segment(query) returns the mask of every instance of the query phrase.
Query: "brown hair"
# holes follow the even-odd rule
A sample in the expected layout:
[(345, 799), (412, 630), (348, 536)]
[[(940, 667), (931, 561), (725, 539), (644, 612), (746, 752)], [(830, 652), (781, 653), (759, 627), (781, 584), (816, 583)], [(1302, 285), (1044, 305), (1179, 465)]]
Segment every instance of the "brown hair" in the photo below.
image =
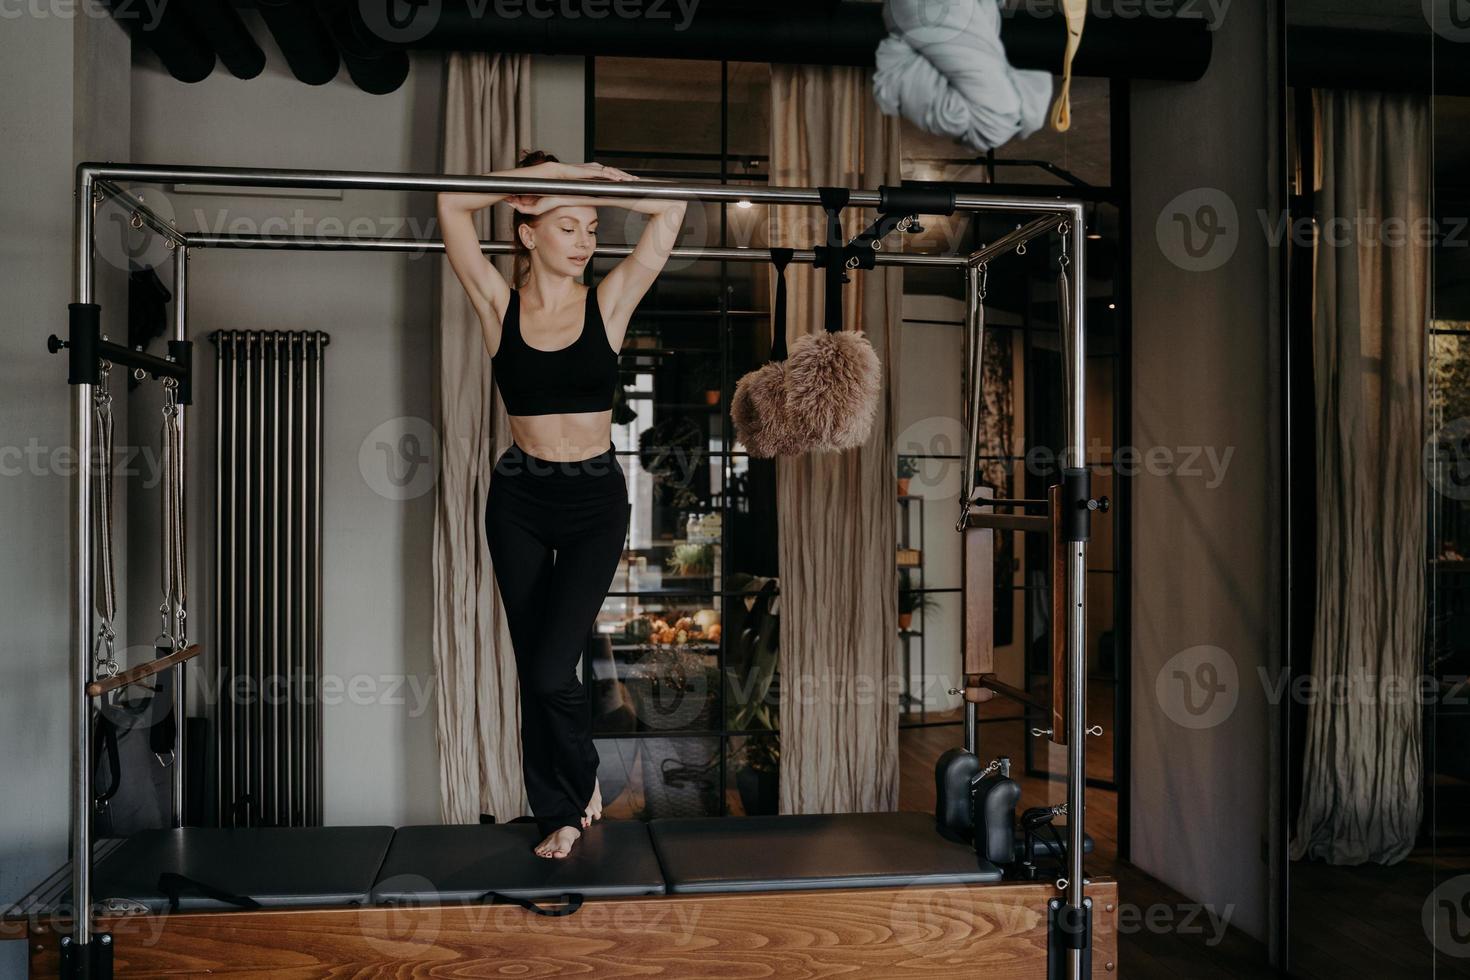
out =
[[(530, 252), (523, 242), (519, 233), (520, 226), (534, 221), (536, 217), (526, 215), (516, 210), (513, 214), (512, 236), (514, 245), (514, 256), (512, 284), (517, 289), (524, 288), (530, 272)], [(541, 150), (525, 151), (517, 167), (529, 167), (545, 162), (560, 162), (557, 157)]]

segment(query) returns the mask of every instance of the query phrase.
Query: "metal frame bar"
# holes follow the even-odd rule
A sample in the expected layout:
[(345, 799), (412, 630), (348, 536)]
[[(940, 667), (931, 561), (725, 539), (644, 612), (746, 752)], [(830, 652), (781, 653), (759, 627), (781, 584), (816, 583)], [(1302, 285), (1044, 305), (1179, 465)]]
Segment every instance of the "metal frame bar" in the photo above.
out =
[[(175, 336), (183, 340), (186, 327), (185, 269), (190, 248), (284, 248), (314, 250), (442, 251), (442, 242), (291, 236), (277, 238), (180, 232), (115, 183), (184, 183), (229, 186), (551, 194), (822, 206), (818, 188), (538, 179), (533, 178), (194, 166), (130, 165), (84, 162), (77, 166), (74, 199), (75, 301), (94, 303), (94, 202), (103, 195), (126, 203), (148, 227), (177, 245)], [(93, 680), (90, 637), (92, 615), (90, 535), (93, 503), (86, 465), (73, 482), (72, 673), (72, 892), (78, 899), (71, 938), (82, 948), (92, 941), (90, 700), (85, 686)], [(1033, 220), (967, 256), (936, 256), (878, 252), (879, 264), (952, 266), (972, 270), (980, 263), (1067, 223), (1072, 267), (1072, 386), (1066, 420), (1064, 466), (1085, 467), (1085, 203), (1077, 199), (964, 194), (956, 196), (956, 211), (1031, 215)], [(1083, 846), (1084, 837), (1086, 666), (1086, 541), (1068, 542), (1066, 560), (1069, 588), (1067, 639), (1070, 703), (1068, 743), (1069, 865), (1064, 897), (1066, 904), (1080, 911), (1084, 905)], [(82, 461), (91, 459), (94, 440), (90, 412), (92, 385), (78, 384), (72, 398), (73, 440)], [(676, 248), (675, 256), (740, 261), (769, 261), (767, 249)], [(878, 190), (849, 190), (849, 208), (876, 208), (881, 201)], [(1081, 950), (1070, 950), (1068, 976), (1082, 978)], [(628, 255), (631, 246), (599, 246), (596, 255)], [(175, 778), (175, 816), (182, 819), (181, 769)], [(966, 275), (966, 308), (975, 306), (975, 276)], [(483, 252), (510, 252), (511, 243), (484, 242)], [(811, 262), (813, 251), (801, 249), (795, 261)]]

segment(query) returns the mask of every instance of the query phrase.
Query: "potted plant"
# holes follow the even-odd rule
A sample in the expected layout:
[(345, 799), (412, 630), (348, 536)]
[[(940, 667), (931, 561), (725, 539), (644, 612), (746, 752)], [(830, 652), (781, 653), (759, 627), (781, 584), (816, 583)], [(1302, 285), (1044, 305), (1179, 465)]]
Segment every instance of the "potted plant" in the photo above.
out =
[(897, 475), (898, 497), (908, 496), (910, 478), (918, 472), (918, 464), (914, 458), (904, 455), (900, 455), (897, 460)]
[(733, 755), (737, 768), (736, 781), (743, 808), (747, 815), (776, 814), (779, 808), (779, 771), (780, 759), (779, 734), (774, 731), (763, 731), (749, 735)]
[(717, 361), (707, 359), (697, 361), (691, 370), (696, 391), (702, 391), (706, 405), (715, 406), (720, 404), (721, 388), (721, 374), (719, 365)]
[(675, 546), (672, 554), (666, 559), (666, 565), (675, 576), (699, 576), (711, 574), (714, 558), (713, 543), (705, 543), (682, 543)]
[(924, 609), (934, 610), (938, 608), (939, 603), (933, 594), (916, 590), (911, 584), (908, 568), (899, 570), (898, 601), (898, 615), (899, 629), (904, 632), (910, 629), (914, 611)]

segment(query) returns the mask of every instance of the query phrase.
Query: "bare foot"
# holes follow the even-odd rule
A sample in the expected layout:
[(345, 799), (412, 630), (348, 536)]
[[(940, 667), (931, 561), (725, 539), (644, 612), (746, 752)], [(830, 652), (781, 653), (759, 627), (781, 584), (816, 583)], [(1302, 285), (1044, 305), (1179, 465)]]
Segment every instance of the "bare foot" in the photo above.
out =
[(587, 827), (593, 822), (601, 818), (602, 812), (602, 799), (600, 791), (600, 782), (595, 779), (593, 794), (581, 820), (582, 826)]
[(580, 831), (576, 828), (569, 825), (560, 827), (545, 838), (534, 850), (539, 856), (551, 858), (565, 858), (569, 854), (573, 843), (580, 835)]

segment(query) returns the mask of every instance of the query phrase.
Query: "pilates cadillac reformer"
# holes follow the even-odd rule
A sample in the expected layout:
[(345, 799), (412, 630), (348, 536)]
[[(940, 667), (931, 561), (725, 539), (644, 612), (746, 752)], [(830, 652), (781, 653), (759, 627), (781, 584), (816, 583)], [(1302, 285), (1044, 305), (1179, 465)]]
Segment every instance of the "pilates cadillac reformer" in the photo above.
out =
[[(90, 163), (77, 167), (74, 199), (76, 276), (66, 338), (51, 336), (47, 348), (68, 353), (74, 445), (84, 461), (111, 438), (102, 406), (111, 365), (164, 384), (168, 472), (164, 544), (170, 569), (158, 658), (126, 670), (98, 656), (97, 640), (111, 632), (111, 559), (99, 618), (93, 533), (108, 517), (109, 475), (95, 487), (84, 466), (72, 484), (71, 862), (4, 916), (7, 935), (21, 930), (29, 943), (31, 976), (258, 975), (263, 965), (301, 976), (331, 969), (392, 967), (402, 976), (478, 953), (546, 975), (619, 975), (618, 970), (685, 978), (745, 962), (778, 977), (820, 970), (875, 977), (1083, 978), (1116, 968), (1116, 882), (1084, 870), (1086, 717), (1086, 555), (1091, 516), (1108, 502), (1092, 499), (1084, 456), (1085, 211), (1073, 200), (959, 194), (943, 183), (914, 183), (868, 190)], [(177, 672), (168, 694), (180, 719), (184, 713), (183, 664), (210, 652), (186, 637), (183, 494), (193, 359), (187, 317), (189, 255), (199, 248), (442, 253), (442, 241), (182, 231), (136, 196), (137, 187), (173, 183), (225, 187), (590, 195), (814, 206), (827, 211), (826, 239), (788, 257), (824, 270), (828, 302), (839, 302), (849, 275), (885, 265), (950, 267), (964, 276), (968, 449), (959, 503), (965, 590), (963, 687), (964, 745), (938, 760), (936, 813), (852, 813), (603, 821), (588, 828), (572, 858), (548, 862), (530, 855), (532, 824), (395, 827), (186, 827), (182, 724), (175, 728), (171, 826), (134, 835), (100, 856), (93, 828), (93, 727), (100, 696), (144, 679)], [(1060, 239), (1059, 306), (1067, 393), (1062, 477), (1043, 501), (1005, 499), (975, 484), (986, 276), (991, 263), (1051, 235)], [(1050, 712), (1051, 726), (1031, 732), (1067, 749), (1066, 800), (1033, 822), (1067, 816), (1059, 875), (1027, 881), (1004, 875), (1017, 846), (1009, 817), (975, 814), (976, 787), (1006, 777), (1004, 759), (980, 766), (976, 709), (998, 694)], [(1054, 672), (1048, 703), (1006, 685), (993, 673), (993, 534), (1000, 529), (1048, 534), (1052, 544)], [(109, 201), (172, 250), (175, 307), (167, 357), (155, 356), (105, 339), (95, 292), (97, 206)], [(917, 229), (920, 216), (960, 212), (1015, 217), (1013, 229), (969, 255), (927, 255), (883, 248), (885, 235)], [(772, 249), (676, 246), (673, 257), (723, 261), (772, 261)], [(846, 208), (874, 210), (872, 225), (848, 238), (841, 217)], [(597, 245), (597, 257), (627, 256), (631, 245)], [(483, 254), (510, 254), (511, 242), (481, 242)], [(1021, 845), (1025, 864), (1034, 856), (1030, 838)]]

